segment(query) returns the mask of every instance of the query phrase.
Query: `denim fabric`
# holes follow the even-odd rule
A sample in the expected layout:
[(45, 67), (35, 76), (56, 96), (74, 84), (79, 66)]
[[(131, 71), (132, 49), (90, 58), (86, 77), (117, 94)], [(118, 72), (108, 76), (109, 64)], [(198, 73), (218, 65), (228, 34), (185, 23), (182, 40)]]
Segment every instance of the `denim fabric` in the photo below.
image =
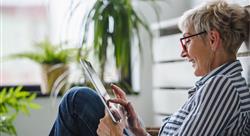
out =
[(104, 106), (97, 94), (92, 90), (88, 88), (84, 87), (75, 87), (71, 89), (68, 92), (63, 98), (60, 104), (58, 113), (57, 118), (50, 132), (49, 136), (97, 136), (97, 135), (96, 131), (99, 123), (99, 121), (104, 115)]

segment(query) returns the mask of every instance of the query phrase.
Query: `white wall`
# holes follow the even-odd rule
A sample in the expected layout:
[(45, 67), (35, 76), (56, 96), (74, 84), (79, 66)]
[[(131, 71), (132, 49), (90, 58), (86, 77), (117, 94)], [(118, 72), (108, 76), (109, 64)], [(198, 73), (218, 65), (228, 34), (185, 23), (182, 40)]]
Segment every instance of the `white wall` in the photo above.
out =
[[(153, 126), (155, 125), (154, 120), (154, 116), (153, 95), (153, 91), (152, 93), (153, 87), (152, 67), (153, 65), (152, 50), (152, 46), (149, 42), (149, 38), (145, 31), (141, 31), (144, 35), (142, 39), (143, 51), (143, 57), (142, 61), (140, 65), (140, 94), (137, 96), (130, 96), (129, 98), (132, 102), (136, 110), (144, 122), (146, 127), (147, 126)], [(165, 20), (169, 18), (175, 18), (179, 16), (186, 10), (189, 8), (189, 2), (185, 0), (166, 0), (166, 2), (161, 2), (163, 1), (158, 2), (161, 8), (160, 16), (160, 20)], [(157, 19), (154, 13), (152, 8), (147, 4), (143, 2), (135, 0), (134, 2), (134, 6), (136, 6), (138, 10), (142, 12), (148, 21), (148, 22), (152, 23), (157, 22)], [(151, 46), (151, 48), (148, 47)]]

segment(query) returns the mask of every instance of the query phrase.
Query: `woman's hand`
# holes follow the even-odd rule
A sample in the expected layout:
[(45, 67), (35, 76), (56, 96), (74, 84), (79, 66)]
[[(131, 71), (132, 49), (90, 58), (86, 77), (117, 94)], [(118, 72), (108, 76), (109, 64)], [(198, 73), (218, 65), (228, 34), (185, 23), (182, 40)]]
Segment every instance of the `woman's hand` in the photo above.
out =
[(137, 115), (131, 103), (127, 101), (126, 95), (122, 89), (115, 85), (111, 85), (113, 91), (116, 97), (115, 99), (111, 99), (107, 101), (122, 105), (123, 109), (128, 113), (124, 114), (127, 116), (127, 122), (129, 127), (132, 132), (136, 135), (142, 136), (147, 135), (147, 134), (146, 130), (142, 127)]
[(100, 122), (98, 126), (97, 132), (98, 136), (123, 136), (123, 131), (125, 127), (124, 123), (122, 121), (123, 121), (125, 120), (121, 120), (121, 122), (117, 123), (114, 123), (111, 118), (107, 112), (105, 112), (105, 116), (101, 119), (100, 118)]

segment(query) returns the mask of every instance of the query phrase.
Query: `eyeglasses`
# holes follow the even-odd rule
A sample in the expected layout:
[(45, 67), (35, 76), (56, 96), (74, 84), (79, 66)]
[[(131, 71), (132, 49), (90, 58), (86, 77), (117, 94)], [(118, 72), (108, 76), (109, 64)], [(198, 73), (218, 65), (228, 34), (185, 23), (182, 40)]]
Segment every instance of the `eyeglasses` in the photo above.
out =
[(195, 34), (185, 37), (181, 38), (180, 39), (181, 44), (184, 51), (187, 51), (187, 43), (191, 42), (190, 41), (190, 38), (196, 36), (206, 33), (206, 31), (205, 31)]

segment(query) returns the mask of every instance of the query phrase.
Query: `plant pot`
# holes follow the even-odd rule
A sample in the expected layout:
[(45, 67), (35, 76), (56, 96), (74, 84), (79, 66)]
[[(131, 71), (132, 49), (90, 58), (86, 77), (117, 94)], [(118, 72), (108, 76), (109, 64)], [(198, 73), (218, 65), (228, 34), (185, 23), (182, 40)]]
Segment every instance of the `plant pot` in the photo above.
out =
[(60, 91), (60, 93), (64, 93), (67, 88), (68, 84), (68, 72), (69, 68), (68, 65), (64, 64), (56, 64), (52, 65), (46, 64), (42, 64), (42, 77), (41, 90), (42, 94), (50, 94), (52, 93), (57, 95)]

